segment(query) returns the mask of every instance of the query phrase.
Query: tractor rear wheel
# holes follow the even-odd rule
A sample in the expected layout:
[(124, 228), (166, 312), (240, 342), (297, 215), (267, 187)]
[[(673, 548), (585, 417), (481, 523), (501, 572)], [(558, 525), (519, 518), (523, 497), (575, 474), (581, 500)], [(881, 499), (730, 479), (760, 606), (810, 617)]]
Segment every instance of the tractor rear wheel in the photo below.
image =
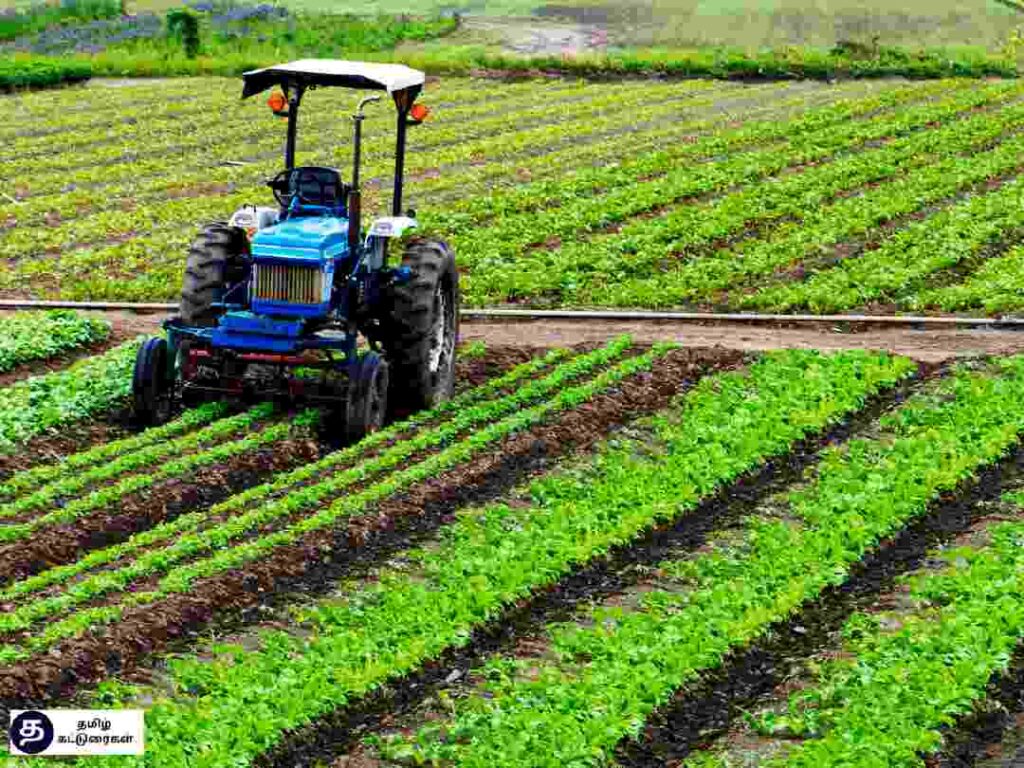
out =
[(382, 341), (391, 369), (391, 389), (389, 397), (393, 408), (413, 411), (434, 406), (453, 395), (455, 380), (455, 350), (458, 332), (459, 288), (454, 255), (444, 242), (430, 239), (418, 239), (408, 243), (401, 265), (411, 273), (409, 280), (391, 287), (391, 303)]
[(207, 327), (215, 325), (223, 310), (215, 305), (223, 300), (228, 287), (243, 280), (246, 275), (247, 266), (245, 256), (249, 250), (245, 232), (241, 228), (218, 222), (207, 226), (190, 247), (184, 277), (181, 296), (180, 316), (184, 324), (195, 327)]
[(168, 346), (165, 338), (155, 337), (146, 340), (138, 350), (133, 373), (133, 416), (140, 425), (155, 426), (170, 420), (174, 387), (169, 373), (168, 360)]

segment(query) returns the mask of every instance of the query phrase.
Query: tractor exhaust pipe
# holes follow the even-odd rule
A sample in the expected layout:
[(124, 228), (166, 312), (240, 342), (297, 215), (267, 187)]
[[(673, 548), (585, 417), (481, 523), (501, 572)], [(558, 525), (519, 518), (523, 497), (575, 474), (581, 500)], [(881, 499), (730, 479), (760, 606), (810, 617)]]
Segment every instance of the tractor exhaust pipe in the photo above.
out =
[(353, 158), (352, 181), (347, 203), (349, 221), (348, 226), (348, 241), (350, 253), (355, 253), (359, 246), (361, 229), (361, 201), (360, 178), (361, 152), (362, 123), (365, 118), (364, 109), (367, 104), (379, 101), (380, 96), (368, 96), (361, 100), (353, 117)]

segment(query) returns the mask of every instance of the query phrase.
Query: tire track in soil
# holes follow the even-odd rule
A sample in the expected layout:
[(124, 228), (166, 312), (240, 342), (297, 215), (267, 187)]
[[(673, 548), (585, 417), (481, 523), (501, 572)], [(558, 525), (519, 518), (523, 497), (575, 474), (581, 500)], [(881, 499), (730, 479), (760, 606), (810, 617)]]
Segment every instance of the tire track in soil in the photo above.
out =
[[(133, 422), (126, 403), (90, 420), (61, 426), (59, 433), (35, 437), (20, 446), (17, 453), (0, 455), (0, 482), (17, 472), (42, 464), (55, 463), (72, 454), (84, 451), (99, 445), (136, 434), (140, 431)], [(546, 352), (549, 347), (533, 345), (488, 344), (482, 356), (464, 360), (457, 360), (456, 378), (458, 391), (466, 387), (474, 387), (516, 365), (530, 359), (534, 354)], [(118, 333), (123, 333), (126, 340), (140, 334), (159, 334), (160, 320), (150, 315), (138, 315), (121, 312), (97, 313), (110, 319)], [(591, 349), (596, 342), (586, 342)]]
[[(945, 494), (933, 503), (930, 512), (888, 540), (857, 565), (843, 584), (831, 587), (789, 619), (769, 627), (764, 633), (767, 638), (728, 655), (720, 668), (705, 675), (698, 684), (681, 689), (671, 702), (649, 717), (640, 738), (622, 740), (617, 750), (617, 764), (623, 768), (665, 768), (702, 749), (709, 748), (748, 712), (755, 710), (798, 671), (807, 657), (835, 643), (835, 638), (851, 614), (869, 608), (882, 594), (892, 590), (898, 577), (921, 566), (930, 551), (964, 533), (980, 518), (988, 514), (981, 503), (998, 498), (1007, 484), (1017, 483), (1024, 474), (1024, 447), (1020, 446), (1009, 458), (985, 469), (964, 483), (956, 493)], [(1018, 695), (1024, 688), (1024, 653), (1018, 653), (1020, 662)], [(967, 763), (949, 763), (958, 767)]]
[(674, 553), (699, 549), (713, 533), (755, 511), (764, 500), (799, 480), (805, 470), (818, 462), (822, 449), (845, 441), (873, 423), (884, 412), (903, 402), (925, 381), (939, 374), (945, 367), (921, 366), (918, 374), (894, 388), (872, 397), (860, 411), (828, 430), (795, 444), (786, 455), (771, 459), (759, 468), (739, 477), (672, 524), (656, 528), (631, 543), (611, 549), (608, 554), (543, 590), (535, 598), (524, 600), (488, 624), (477, 629), (462, 648), (451, 649), (416, 672), (379, 687), (376, 692), (286, 735), (280, 744), (253, 763), (260, 768), (293, 768), (317, 766), (351, 749), (353, 753), (335, 764), (360, 766), (359, 742), (368, 734), (396, 728), (396, 720), (408, 717), (427, 700), (443, 691), (464, 688), (473, 671), (491, 655), (509, 653), (525, 641), (542, 635), (547, 624), (571, 620), (581, 603), (605, 599), (632, 587), (643, 578), (642, 569)]
[(676, 349), (655, 363), (650, 373), (642, 373), (543, 424), (510, 436), (493, 450), (379, 504), (368, 513), (337, 528), (310, 533), (294, 545), (279, 548), (262, 561), (196, 582), (187, 594), (175, 594), (150, 604), (129, 608), (116, 625), (60, 643), (46, 653), (8, 667), (0, 681), (0, 705), (39, 703), (68, 695), (113, 673), (131, 674), (151, 655), (178, 641), (192, 639), (205, 625), (231, 627), (245, 611), (281, 600), (283, 594), (295, 589), (318, 594), (329, 588), (338, 575), (379, 562), (381, 558), (404, 547), (417, 531), (432, 531), (449, 518), (458, 505), (485, 501), (506, 492), (530, 473), (544, 471), (551, 460), (592, 445), (619, 424), (666, 407), (677, 393), (707, 373), (736, 368), (744, 362), (743, 355), (733, 351)]

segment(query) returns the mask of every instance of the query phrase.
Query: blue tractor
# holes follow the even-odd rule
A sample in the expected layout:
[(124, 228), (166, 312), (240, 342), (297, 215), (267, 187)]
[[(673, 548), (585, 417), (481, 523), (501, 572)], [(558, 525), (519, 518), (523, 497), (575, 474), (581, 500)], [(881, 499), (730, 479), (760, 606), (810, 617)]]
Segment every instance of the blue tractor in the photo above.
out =
[[(278, 205), (274, 207), (243, 206), (228, 221), (207, 225), (188, 251), (179, 314), (163, 323), (167, 335), (146, 340), (138, 351), (133, 380), (134, 413), (140, 422), (151, 425), (165, 422), (182, 402), (186, 407), (210, 399), (252, 400), (281, 399), (325, 407), (341, 439), (354, 440), (380, 427), (389, 413), (415, 411), (452, 396), (459, 303), (458, 275), (453, 254), (444, 241), (415, 236), (415, 213), (401, 211), (407, 128), (424, 120), (428, 110), (415, 102), (424, 85), (424, 73), (400, 65), (329, 60), (304, 60), (244, 73), (243, 99), (274, 88), (267, 105), (287, 122), (284, 169), (267, 183)], [(296, 128), (300, 105), (306, 91), (330, 85), (388, 93), (397, 109), (397, 135), (392, 216), (375, 219), (365, 231), (361, 223), (360, 172), (361, 128), (366, 104), (381, 100), (379, 94), (363, 97), (352, 117), (354, 126), (353, 164), (350, 183), (334, 168), (295, 165)]]

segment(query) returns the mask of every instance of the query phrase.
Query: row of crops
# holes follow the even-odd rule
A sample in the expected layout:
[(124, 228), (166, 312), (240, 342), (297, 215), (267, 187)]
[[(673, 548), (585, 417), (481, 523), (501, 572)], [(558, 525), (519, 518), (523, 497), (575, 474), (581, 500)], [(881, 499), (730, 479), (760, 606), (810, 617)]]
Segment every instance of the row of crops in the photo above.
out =
[[(477, 347), (467, 351), (456, 398), (342, 448), (325, 441), (316, 411), (206, 404), (152, 430), (111, 433), (50, 456), (36, 449), (54, 431), (106, 418), (124, 403), (135, 341), (0, 390), (4, 402), (46, 386), (53, 420), (9, 435), (2, 451), (29, 457), (0, 473), (0, 695), (4, 706), (145, 707), (146, 756), (103, 759), (105, 764), (150, 766), (327, 765), (687, 765), (698, 766), (923, 765), (926, 755), (946, 748), (965, 716), (987, 707), (993, 680), (1013, 679), (1024, 622), (1021, 608), (1024, 484), (1018, 462), (1024, 430), (1024, 358), (1013, 357), (926, 368), (888, 353), (784, 351), (759, 354), (638, 344), (623, 336), (602, 345), (525, 353)], [(778, 670), (745, 662), (756, 653), (789, 654)], [(9, 758), (11, 766), (61, 765), (52, 758)], [(0, 341), (20, 332), (18, 315), (0, 326)], [(709, 680), (747, 676), (744, 684), (716, 688)], [(102, 367), (113, 386), (91, 388)], [(89, 321), (59, 312), (46, 322)], [(2, 413), (39, 407), (37, 398)]]
[[(424, 226), (450, 240), (458, 253), (467, 305), (613, 306), (790, 311), (890, 310), (1001, 313), (1019, 310), (1022, 216), (1020, 171), (1024, 87), (1018, 83), (969, 81), (739, 84), (706, 81), (594, 83), (563, 81), (513, 83), (449, 79), (429, 84), (424, 100), (435, 108), (435, 119), (415, 131), (407, 164), (411, 199)], [(237, 82), (211, 79), (29, 94), (6, 99), (9, 116), (0, 137), (11, 150), (7, 191), (0, 203), (0, 291), (9, 296), (149, 300), (174, 299), (188, 243), (199, 223), (226, 216), (243, 203), (270, 201), (260, 183), (278, 170), (282, 128), (258, 99), (241, 103)], [(342, 92), (312, 93), (300, 127), (299, 163), (350, 166), (348, 115), (355, 103)], [(386, 205), (394, 142), (391, 113), (379, 108), (367, 122), (371, 208)]]

